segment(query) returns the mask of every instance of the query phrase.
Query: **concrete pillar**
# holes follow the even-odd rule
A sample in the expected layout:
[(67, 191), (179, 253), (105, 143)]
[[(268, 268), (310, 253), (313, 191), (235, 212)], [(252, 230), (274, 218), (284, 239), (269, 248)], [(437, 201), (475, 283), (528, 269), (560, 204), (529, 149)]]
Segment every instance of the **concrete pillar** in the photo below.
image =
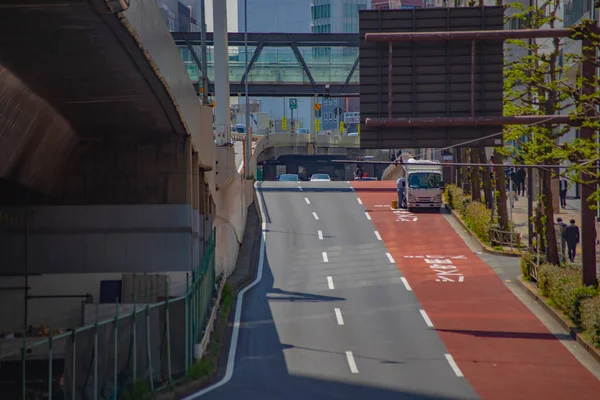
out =
[(230, 119), (229, 80), (228, 47), (227, 5), (227, 1), (213, 1), (213, 8), (214, 32), (214, 54), (215, 76), (214, 83), (216, 99), (215, 116), (216, 139), (219, 146), (230, 142), (230, 127), (231, 123)]
[(200, 244), (201, 236), (200, 232), (201, 228), (200, 203), (200, 172), (198, 167), (199, 159), (199, 155), (197, 151), (193, 150), (192, 155), (192, 161), (191, 165), (192, 171), (192, 209), (191, 207), (192, 213), (192, 263), (191, 268), (193, 268), (201, 262), (201, 257)]

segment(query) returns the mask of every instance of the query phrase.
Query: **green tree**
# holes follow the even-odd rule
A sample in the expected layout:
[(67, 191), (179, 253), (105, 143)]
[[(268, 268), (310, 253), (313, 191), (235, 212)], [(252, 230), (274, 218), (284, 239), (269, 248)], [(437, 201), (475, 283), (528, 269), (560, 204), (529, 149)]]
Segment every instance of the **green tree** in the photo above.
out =
[[(507, 43), (527, 50), (528, 54), (505, 66), (504, 90), (505, 94), (504, 111), (505, 115), (557, 115), (573, 106), (572, 85), (565, 76), (573, 64), (560, 62), (563, 55), (560, 37), (541, 41), (511, 40)], [(550, 119), (545, 123), (534, 125), (514, 125), (505, 127), (504, 140), (519, 143), (519, 156), (526, 164), (541, 165), (552, 165), (559, 164), (565, 160), (565, 151), (557, 144), (559, 139), (569, 131), (568, 127), (555, 124)], [(548, 261), (559, 264), (558, 248), (555, 237), (552, 183), (553, 171), (539, 168), (540, 195), (538, 200), (543, 214), (536, 233), (544, 239)], [(517, 3), (510, 5), (520, 10), (510, 19), (519, 19), (527, 29), (539, 29), (543, 27), (558, 28), (561, 21), (557, 16), (562, 0), (550, 0), (541, 5), (536, 5), (526, 8)], [(512, 153), (517, 149), (508, 149)]]

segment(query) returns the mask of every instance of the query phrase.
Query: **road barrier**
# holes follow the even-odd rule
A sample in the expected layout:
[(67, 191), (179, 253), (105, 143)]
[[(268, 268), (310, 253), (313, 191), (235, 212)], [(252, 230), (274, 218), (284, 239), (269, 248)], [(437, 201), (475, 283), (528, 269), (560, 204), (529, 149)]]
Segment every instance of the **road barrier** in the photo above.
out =
[[(74, 327), (64, 332), (46, 327), (38, 331), (38, 337), (23, 336), (1, 340), (0, 345), (0, 359), (3, 371), (0, 387), (3, 399), (100, 399), (141, 398), (169, 387), (185, 378), (193, 361), (194, 349), (197, 344), (205, 342), (209, 333), (208, 324), (216, 304), (217, 280), (215, 273), (216, 233), (214, 229), (207, 243), (203, 261), (186, 278), (184, 295), (173, 298), (168, 291), (175, 292), (167, 283), (164, 287), (164, 293), (137, 293), (133, 284), (133, 298), (111, 304), (84, 304), (81, 314), (74, 316)], [(110, 306), (111, 316), (100, 316), (99, 308), (106, 310), (106, 306)]]

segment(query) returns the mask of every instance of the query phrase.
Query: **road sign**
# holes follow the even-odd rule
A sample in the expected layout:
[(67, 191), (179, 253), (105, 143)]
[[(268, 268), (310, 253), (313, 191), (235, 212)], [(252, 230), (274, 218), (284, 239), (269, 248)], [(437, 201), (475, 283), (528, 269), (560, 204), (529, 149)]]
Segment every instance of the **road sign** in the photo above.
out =
[(319, 132), (321, 127), (320, 120), (318, 117), (316, 120), (315, 118), (315, 132)]
[(315, 103), (314, 108), (316, 112), (320, 111), (321, 107), (321, 104), (319, 103)]
[(358, 112), (348, 112), (344, 113), (344, 123), (347, 124), (358, 124), (360, 121), (360, 113)]
[(286, 117), (283, 117), (281, 123), (282, 132), (283, 130), (284, 132), (287, 128), (287, 121)]
[(297, 99), (295, 98), (290, 98), (289, 101), (289, 107), (292, 111), (293, 110), (297, 109)]
[(342, 134), (344, 131), (344, 122), (342, 121), (340, 121), (339, 129)]
[(358, 131), (357, 131), (360, 137), (361, 127), (360, 122), (358, 125)]

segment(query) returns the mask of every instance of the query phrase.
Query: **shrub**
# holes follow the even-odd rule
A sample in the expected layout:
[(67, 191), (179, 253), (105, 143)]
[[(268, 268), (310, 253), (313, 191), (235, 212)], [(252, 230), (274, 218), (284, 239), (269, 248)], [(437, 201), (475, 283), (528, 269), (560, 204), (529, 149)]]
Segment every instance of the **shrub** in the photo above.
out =
[(595, 346), (600, 348), (600, 295), (582, 300), (581, 309), (582, 315), (581, 326), (588, 334), (592, 342)]
[(446, 201), (451, 208), (457, 212), (462, 216), (466, 205), (469, 201), (469, 197), (465, 195), (463, 191), (458, 186), (454, 185), (447, 185), (445, 189), (445, 193)]
[(533, 267), (534, 267), (536, 260), (536, 255), (530, 252), (526, 252), (522, 254), (520, 262), (521, 271), (523, 276), (525, 280), (530, 280)]
[(489, 243), (489, 234), (491, 226), (491, 211), (483, 204), (479, 202), (469, 202), (465, 208), (463, 217), (470, 230), (484, 243)]
[[(566, 268), (546, 263), (541, 265), (538, 274), (538, 286), (543, 295), (550, 298), (562, 312), (566, 314), (578, 326), (582, 326), (582, 320), (595, 319), (585, 314), (591, 312), (584, 310), (583, 304), (588, 300), (598, 297), (598, 289), (594, 287), (581, 286), (581, 270), (576, 268)], [(594, 322), (589, 322), (592, 326)]]

